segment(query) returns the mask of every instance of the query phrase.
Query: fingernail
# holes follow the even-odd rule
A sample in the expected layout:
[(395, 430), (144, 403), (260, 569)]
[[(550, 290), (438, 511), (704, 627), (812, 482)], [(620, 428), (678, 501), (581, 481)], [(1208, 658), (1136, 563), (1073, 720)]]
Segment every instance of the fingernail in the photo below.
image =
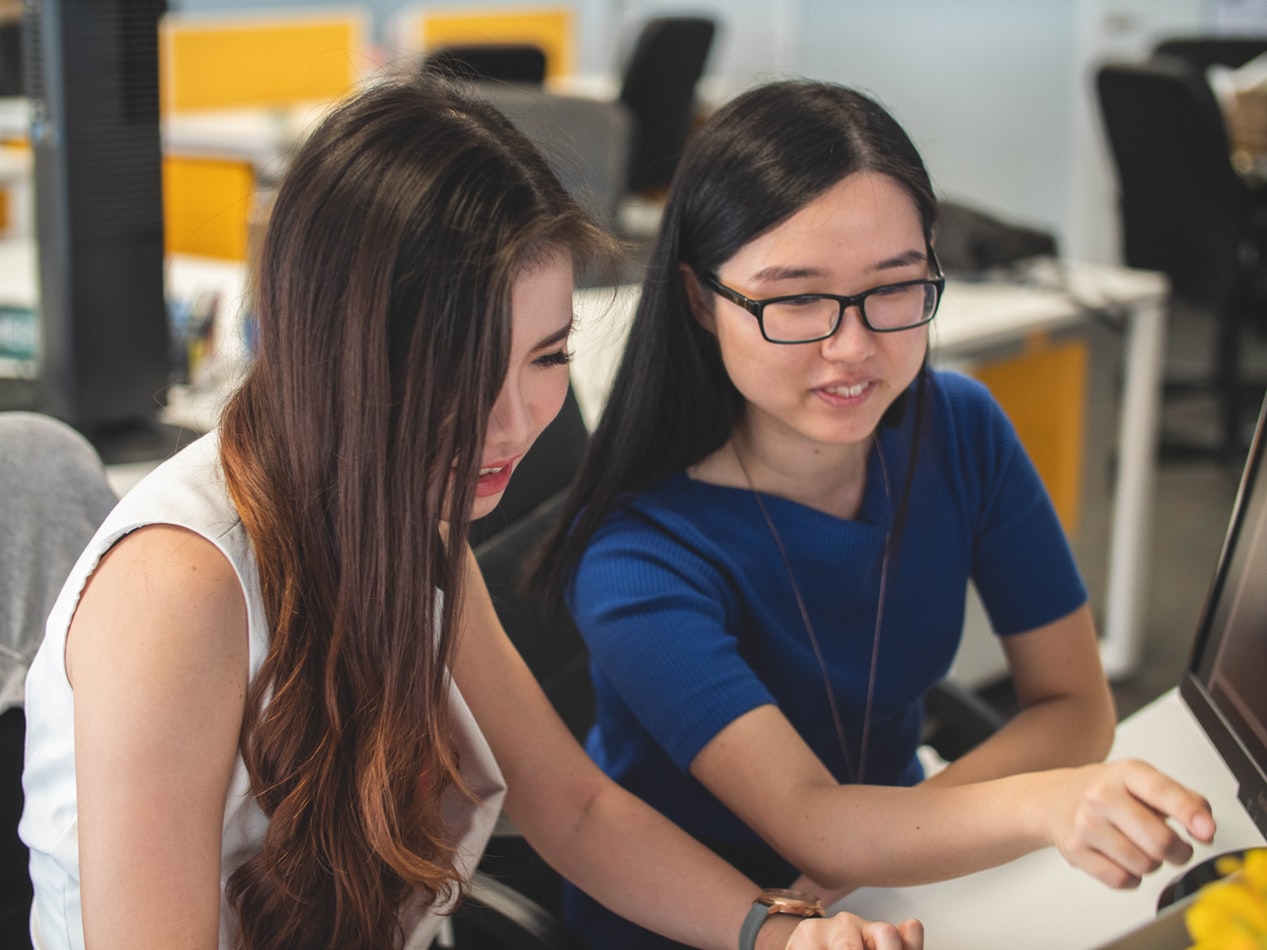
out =
[(1215, 830), (1215, 825), (1212, 817), (1203, 813), (1197, 815), (1193, 822), (1193, 833), (1204, 840), (1208, 840), (1213, 837)]

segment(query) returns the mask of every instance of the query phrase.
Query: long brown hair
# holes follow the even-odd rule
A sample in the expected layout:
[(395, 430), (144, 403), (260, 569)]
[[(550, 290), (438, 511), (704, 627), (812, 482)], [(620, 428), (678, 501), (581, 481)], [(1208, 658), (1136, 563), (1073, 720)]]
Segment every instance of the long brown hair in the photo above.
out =
[(462, 790), (449, 729), (448, 677), (463, 583), (462, 555), (486, 421), (507, 369), (511, 288), (517, 276), (558, 248), (579, 255), (610, 247), (559, 184), (535, 148), (491, 107), (450, 84), (432, 77), (369, 86), (330, 113), (298, 151), (274, 202), (254, 284), (258, 346), (251, 374), (227, 407), (221, 425), (221, 456), (229, 490), (253, 545), (271, 638), (261, 672), (250, 684), (241, 743), (253, 793), (270, 822), (262, 849), (233, 872), (226, 893), (239, 918), (242, 947), (388, 947), (400, 942), (399, 905), (414, 891), (441, 901), (461, 886), (439, 801), (446, 789)]

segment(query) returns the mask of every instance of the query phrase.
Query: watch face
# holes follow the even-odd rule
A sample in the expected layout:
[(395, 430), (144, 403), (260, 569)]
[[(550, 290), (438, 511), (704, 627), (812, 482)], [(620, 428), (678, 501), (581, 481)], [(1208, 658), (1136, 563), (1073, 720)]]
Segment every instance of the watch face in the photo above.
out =
[(813, 896), (802, 892), (779, 888), (765, 889), (758, 898), (759, 902), (770, 907), (770, 913), (778, 913), (809, 917), (822, 917), (825, 913), (821, 903)]

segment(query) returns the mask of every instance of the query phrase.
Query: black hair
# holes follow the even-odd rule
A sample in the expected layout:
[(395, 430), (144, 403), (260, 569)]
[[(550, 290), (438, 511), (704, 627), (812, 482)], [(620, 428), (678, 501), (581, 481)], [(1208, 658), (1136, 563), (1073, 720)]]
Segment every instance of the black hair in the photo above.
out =
[[(776, 82), (747, 91), (718, 110), (692, 137), (672, 182), (625, 349), (604, 412), (554, 530), (544, 542), (528, 581), (556, 606), (590, 538), (623, 494), (640, 490), (709, 455), (723, 445), (742, 415), (744, 401), (725, 370), (716, 340), (692, 315), (680, 265), (713, 273), (749, 242), (781, 224), (844, 178), (861, 170), (887, 175), (910, 195), (930, 248), (937, 215), (937, 202), (924, 163), (905, 131), (879, 103), (858, 91), (836, 84), (802, 79)], [(916, 433), (922, 430), (927, 374), (923, 367), (913, 389)], [(913, 451), (894, 526), (898, 537), (907, 505), (915, 455)], [(905, 393), (892, 410), (898, 416), (908, 408)]]

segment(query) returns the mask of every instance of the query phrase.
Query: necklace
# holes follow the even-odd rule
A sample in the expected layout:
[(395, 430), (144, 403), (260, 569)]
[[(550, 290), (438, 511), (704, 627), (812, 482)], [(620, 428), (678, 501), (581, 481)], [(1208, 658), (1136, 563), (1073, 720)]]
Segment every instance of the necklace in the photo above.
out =
[[(883, 548), (877, 607), (870, 656), (868, 681), (859, 751), (859, 763), (855, 770), (825, 659), (789, 559), (786, 549), (771, 517), (753, 481), (733, 436), (730, 445), (750, 490), (775, 543), (784, 567), (821, 675), (841, 754), (847, 771), (855, 783), (860, 784), (864, 781), (874, 696), (878, 667), (878, 652), (886, 594), (891, 535), (887, 529)], [(873, 443), (879, 465), (886, 497), (891, 507), (892, 499), (887, 468), (879, 441), (873, 437)]]

